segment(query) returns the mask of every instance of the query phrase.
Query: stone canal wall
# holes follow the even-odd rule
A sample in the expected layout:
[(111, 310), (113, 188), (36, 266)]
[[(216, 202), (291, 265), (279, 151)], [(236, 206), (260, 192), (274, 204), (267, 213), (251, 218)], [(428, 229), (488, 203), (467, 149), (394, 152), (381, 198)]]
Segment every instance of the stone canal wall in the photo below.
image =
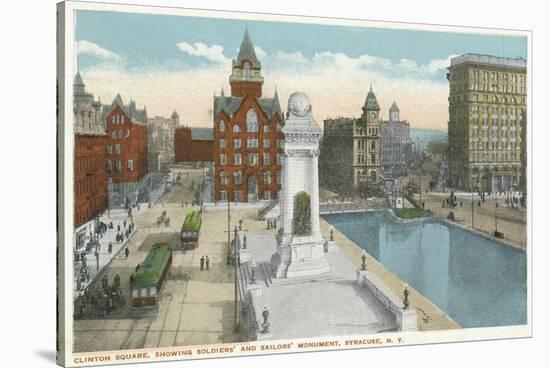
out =
[[(408, 309), (417, 311), (418, 328), (420, 331), (427, 330), (434, 330), (457, 329), (462, 328), (461, 326), (415, 289), (408, 285), (410, 308)], [(385, 286), (394, 294), (401, 297), (406, 283), (374, 258), (367, 253), (367, 270), (378, 277)], [(337, 229), (334, 227), (334, 239), (341, 252), (352, 260), (353, 264), (359, 269), (361, 265), (361, 257), (363, 253), (363, 249), (361, 248)], [(322, 233), (325, 239), (330, 239), (330, 224), (321, 217), (321, 227)]]

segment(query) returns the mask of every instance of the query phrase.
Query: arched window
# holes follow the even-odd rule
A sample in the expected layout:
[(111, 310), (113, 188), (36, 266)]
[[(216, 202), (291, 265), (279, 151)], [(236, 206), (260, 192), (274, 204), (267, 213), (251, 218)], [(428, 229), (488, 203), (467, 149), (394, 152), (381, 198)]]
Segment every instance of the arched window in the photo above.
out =
[(247, 132), (258, 132), (258, 118), (257, 114), (254, 109), (253, 110), (252, 108), (248, 110), (246, 117), (246, 124)]
[(221, 120), (219, 124), (219, 131), (221, 132), (225, 132), (225, 124), (223, 120)]
[(243, 64), (244, 70), (244, 76), (246, 77), (250, 77), (251, 73), (250, 68), (251, 67), (250, 63), (245, 61)]
[(269, 128), (269, 124), (268, 126), (267, 124), (263, 126), (263, 129), (264, 133), (269, 133), (270, 129)]
[(233, 127), (233, 133), (238, 133), (240, 132), (240, 128), (238, 124), (235, 124)]

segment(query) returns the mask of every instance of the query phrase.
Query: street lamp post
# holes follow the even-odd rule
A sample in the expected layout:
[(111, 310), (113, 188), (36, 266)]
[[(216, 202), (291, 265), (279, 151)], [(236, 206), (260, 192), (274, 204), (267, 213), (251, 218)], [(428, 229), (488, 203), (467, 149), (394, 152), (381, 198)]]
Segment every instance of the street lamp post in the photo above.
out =
[(474, 192), (472, 187), (471, 192), (472, 190), (471, 197), (471, 211), (472, 225), (472, 229), (474, 229)]

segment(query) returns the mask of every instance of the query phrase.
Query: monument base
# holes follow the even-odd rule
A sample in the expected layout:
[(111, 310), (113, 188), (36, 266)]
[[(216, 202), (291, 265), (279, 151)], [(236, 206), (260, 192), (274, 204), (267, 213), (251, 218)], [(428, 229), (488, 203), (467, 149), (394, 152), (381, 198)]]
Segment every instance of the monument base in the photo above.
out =
[(276, 271), (276, 278), (282, 278), (312, 276), (322, 274), (330, 271), (330, 265), (324, 255), (324, 251), (325, 243), (324, 239), (316, 239), (312, 237), (294, 237), (286, 238), (282, 236), (277, 236), (277, 252), (272, 258)]

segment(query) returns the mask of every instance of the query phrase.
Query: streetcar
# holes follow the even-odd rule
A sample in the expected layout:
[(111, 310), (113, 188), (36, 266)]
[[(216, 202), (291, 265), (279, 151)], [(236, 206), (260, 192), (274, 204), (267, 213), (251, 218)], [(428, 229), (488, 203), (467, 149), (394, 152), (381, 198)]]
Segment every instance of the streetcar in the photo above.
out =
[(153, 245), (142, 264), (138, 265), (130, 280), (132, 312), (136, 316), (144, 316), (151, 313), (157, 314), (160, 300), (160, 291), (170, 271), (172, 263), (172, 248), (169, 243), (161, 242)]
[(188, 213), (185, 218), (184, 222), (181, 229), (181, 243), (184, 248), (192, 247), (193, 248), (197, 247), (202, 223), (202, 212), (199, 210), (195, 210)]

